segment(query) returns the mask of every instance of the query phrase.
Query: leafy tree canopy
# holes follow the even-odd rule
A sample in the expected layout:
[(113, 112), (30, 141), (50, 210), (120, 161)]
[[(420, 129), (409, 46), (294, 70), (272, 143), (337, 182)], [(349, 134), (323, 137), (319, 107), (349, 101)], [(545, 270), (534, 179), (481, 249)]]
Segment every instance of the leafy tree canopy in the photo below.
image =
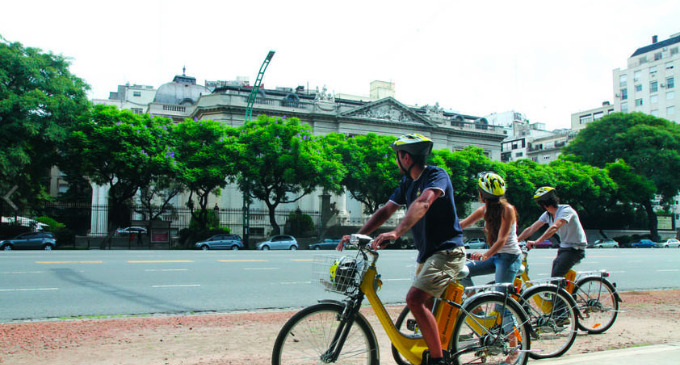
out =
[(70, 128), (75, 124), (77, 119), (88, 107), (86, 91), (89, 87), (84, 81), (70, 73), (68, 60), (62, 56), (43, 52), (37, 48), (25, 47), (19, 42), (9, 42), (0, 36), (0, 172), (0, 193), (7, 192), (14, 184), (18, 185), (19, 189), (13, 199), (27, 201), (46, 196), (42, 193), (46, 184), (43, 180), (49, 170), (56, 162), (56, 152), (59, 145), (67, 138)]

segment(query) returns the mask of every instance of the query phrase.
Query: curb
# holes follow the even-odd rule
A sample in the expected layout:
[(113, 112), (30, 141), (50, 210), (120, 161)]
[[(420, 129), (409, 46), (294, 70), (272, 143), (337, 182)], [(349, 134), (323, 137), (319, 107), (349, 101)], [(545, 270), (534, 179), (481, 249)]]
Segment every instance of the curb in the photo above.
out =
[(634, 347), (624, 349), (603, 351), (590, 353), (570, 355), (566, 355), (560, 358), (552, 359), (539, 360), (542, 365), (556, 365), (579, 364), (588, 363), (602, 365), (635, 365), (644, 364), (667, 365), (677, 365), (680, 358), (680, 343), (670, 343), (664, 344)]

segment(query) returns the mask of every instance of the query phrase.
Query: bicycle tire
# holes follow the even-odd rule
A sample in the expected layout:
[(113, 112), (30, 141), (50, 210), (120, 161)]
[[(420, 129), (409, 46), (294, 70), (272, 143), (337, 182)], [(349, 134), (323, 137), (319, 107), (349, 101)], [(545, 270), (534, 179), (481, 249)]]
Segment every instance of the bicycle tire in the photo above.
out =
[(599, 334), (608, 330), (614, 323), (618, 314), (619, 303), (614, 286), (604, 278), (597, 276), (592, 276), (583, 278), (577, 281), (572, 295), (576, 302), (579, 315), (578, 327), (582, 330), (586, 331), (590, 334)]
[[(326, 363), (321, 360), (322, 356), (330, 346), (339, 324), (339, 319), (346, 307), (338, 303), (319, 303), (299, 311), (285, 323), (278, 335), (274, 345), (272, 356), (272, 365), (299, 365)], [(379, 365), (379, 349), (375, 335), (369, 323), (361, 313), (357, 312), (349, 333), (338, 358), (334, 363), (347, 364)]]
[[(506, 299), (505, 295), (499, 293), (491, 292), (471, 297), (463, 305), (463, 310), (454, 327), (451, 343), (449, 347), (453, 358), (453, 363), (457, 365), (486, 363), (493, 364), (498, 364), (504, 361), (513, 365), (525, 365), (528, 360), (528, 352), (530, 348), (530, 328), (527, 315), (518, 303), (511, 299)], [(495, 322), (500, 314), (496, 310), (503, 307), (503, 303), (506, 303), (505, 311), (502, 317), (502, 325), (492, 325), (487, 329), (481, 328), (480, 323)], [(461, 352), (458, 356), (454, 354)]]
[[(410, 309), (405, 305), (397, 318), (395, 322), (395, 326), (397, 330), (405, 334), (412, 336), (417, 336), (421, 334), (416, 327), (413, 331), (407, 330), (402, 332), (402, 327), (409, 317), (410, 318), (415, 320), (411, 314)], [(394, 345), (392, 343), (391, 348), (393, 357), (395, 361), (398, 365), (412, 365), (408, 360), (404, 359)]]
[(522, 295), (520, 299), (522, 306), (529, 317), (532, 328), (532, 349), (528, 355), (533, 359), (541, 359), (561, 356), (568, 351), (575, 341), (577, 333), (577, 320), (576, 303), (572, 297), (565, 289), (552, 285), (538, 285), (527, 289)]

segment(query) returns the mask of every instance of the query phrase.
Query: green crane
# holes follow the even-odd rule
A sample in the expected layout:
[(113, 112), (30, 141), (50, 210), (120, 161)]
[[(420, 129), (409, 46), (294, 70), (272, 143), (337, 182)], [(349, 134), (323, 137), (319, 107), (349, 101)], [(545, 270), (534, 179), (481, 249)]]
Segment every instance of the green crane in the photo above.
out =
[[(261, 86), (262, 80), (267, 67), (276, 52), (271, 50), (266, 57), (260, 68), (252, 90), (249, 96), (246, 109), (244, 124), (251, 120), (252, 114), (252, 109), (259, 90)], [(249, 241), (249, 214), (250, 198), (249, 194), (248, 183), (246, 183), (243, 195), (243, 233), (244, 237), (243, 238), (245, 247), (248, 247)]]

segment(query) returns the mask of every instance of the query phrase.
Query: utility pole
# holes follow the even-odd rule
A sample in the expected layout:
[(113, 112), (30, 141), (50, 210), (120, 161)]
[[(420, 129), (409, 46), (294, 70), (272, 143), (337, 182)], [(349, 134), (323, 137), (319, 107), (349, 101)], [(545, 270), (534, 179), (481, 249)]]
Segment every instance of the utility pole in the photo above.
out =
[[(271, 50), (266, 57), (260, 68), (252, 90), (249, 96), (246, 109), (244, 124), (250, 121), (252, 114), (252, 109), (259, 90), (261, 86), (262, 80), (267, 67), (276, 52)], [(249, 240), (250, 232), (249, 218), (250, 197), (249, 190), (250, 181), (245, 181), (245, 190), (243, 193), (243, 234), (244, 246), (249, 248)]]

